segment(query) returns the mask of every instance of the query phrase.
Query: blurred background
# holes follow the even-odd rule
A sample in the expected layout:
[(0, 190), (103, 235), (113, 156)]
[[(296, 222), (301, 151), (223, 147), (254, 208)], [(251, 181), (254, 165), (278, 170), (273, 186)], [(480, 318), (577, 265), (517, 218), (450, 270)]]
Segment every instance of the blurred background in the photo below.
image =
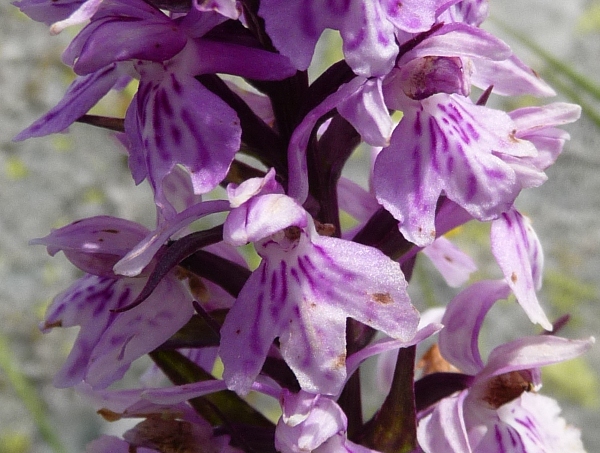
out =
[[(60, 100), (73, 75), (60, 61), (60, 55), (75, 33), (72, 29), (51, 37), (46, 26), (29, 20), (11, 5), (4, 1), (0, 6), (0, 445), (0, 453), (49, 452), (82, 452), (85, 444), (103, 432), (121, 432), (118, 426), (107, 425), (72, 391), (52, 387), (52, 377), (61, 366), (75, 336), (76, 329), (54, 331), (42, 336), (37, 327), (51, 298), (71, 284), (78, 274), (61, 254), (51, 259), (43, 247), (29, 247), (27, 241), (80, 218), (103, 214), (123, 217), (152, 227), (154, 220), (152, 197), (146, 184), (135, 188), (119, 146), (104, 132), (85, 125), (74, 125), (69, 133), (14, 143), (10, 139)], [(491, 20), (484, 26), (512, 45), (518, 55), (560, 91), (557, 99), (580, 103), (585, 108), (581, 121), (567, 127), (572, 136), (558, 162), (547, 171), (550, 180), (540, 188), (524, 192), (517, 202), (519, 209), (530, 217), (544, 247), (546, 259), (544, 287), (540, 296), (551, 320), (567, 312), (572, 319), (561, 334), (574, 339), (598, 334), (600, 322), (600, 87), (600, 0), (557, 2), (550, 0), (505, 0), (491, 3)], [(590, 453), (600, 451), (600, 391), (599, 386), (600, 354), (598, 345), (583, 358), (545, 369), (543, 392), (560, 400), (565, 420), (581, 428), (584, 443)], [(484, 348), (489, 349), (506, 339), (536, 331), (512, 305), (500, 304), (486, 332)], [(476, 277), (496, 277), (500, 275), (489, 254), (488, 226), (467, 226), (453, 235), (458, 244), (481, 264)], [(429, 304), (446, 303), (454, 294), (433, 274), (426, 260), (419, 262), (413, 287), (414, 296)], [(112, 116), (128, 106), (128, 95), (111, 93), (94, 112)], [(540, 100), (516, 99), (503, 107), (510, 109)]]

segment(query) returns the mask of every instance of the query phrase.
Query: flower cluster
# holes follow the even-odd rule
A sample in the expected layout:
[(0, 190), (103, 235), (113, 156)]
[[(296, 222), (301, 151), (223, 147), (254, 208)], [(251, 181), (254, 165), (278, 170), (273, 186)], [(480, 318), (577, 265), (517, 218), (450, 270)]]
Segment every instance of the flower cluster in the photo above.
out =
[[(47, 23), (55, 34), (72, 24), (85, 24), (62, 55), (77, 76), (59, 103), (15, 138), (19, 140), (61, 132), (76, 122), (111, 128), (128, 151), (130, 173), (137, 184), (147, 180), (154, 194), (157, 221), (152, 230), (128, 220), (105, 216), (80, 220), (33, 241), (53, 255), (60, 251), (85, 274), (50, 305), (41, 328), (81, 326), (75, 343), (54, 384), (60, 387), (76, 386), (109, 421), (123, 417), (144, 419), (121, 438), (105, 436), (88, 445), (88, 453), (127, 452), (425, 452), (430, 453), (583, 451), (578, 431), (565, 424), (553, 399), (540, 395), (540, 367), (576, 357), (590, 348), (595, 339), (569, 340), (557, 336), (536, 295), (542, 284), (543, 252), (529, 221), (513, 205), (521, 190), (541, 185), (569, 135), (557, 127), (577, 120), (579, 106), (555, 103), (506, 112), (486, 106), (489, 95), (549, 97), (555, 93), (499, 39), (479, 27), (488, 14), (486, 0), (346, 0), (19, 0), (14, 4), (33, 19)], [(418, 256), (427, 255), (451, 287), (465, 285), (476, 264), (443, 235), (470, 221), (491, 223), (490, 248), (505, 278), (472, 282), (444, 307), (429, 312), (407, 293), (408, 284)], [(545, 335), (523, 336), (496, 347), (484, 362), (477, 347), (482, 324), (494, 302), (513, 296), (525, 316), (546, 330)], [(378, 356), (383, 404), (370, 420), (363, 420), (359, 368), (365, 359)], [(344, 58), (310, 81), (308, 73), (317, 43), (326, 29), (339, 31)], [(110, 91), (132, 83), (138, 87), (123, 118), (97, 117), (87, 112)], [(126, 373), (133, 361), (147, 354), (155, 362), (144, 387), (127, 390), (108, 389)], [(361, 174), (371, 182), (368, 191), (341, 172), (360, 143), (370, 146), (374, 163)], [(247, 396), (256, 391), (276, 400), (280, 412), (265, 417)], [(225, 221), (211, 228), (192, 231), (192, 222), (220, 212)], [(253, 270), (238, 249), (251, 243), (261, 261)], [(414, 368), (418, 345), (435, 343)], [(170, 386), (148, 386), (162, 379)], [(342, 223), (341, 212), (354, 219)]]

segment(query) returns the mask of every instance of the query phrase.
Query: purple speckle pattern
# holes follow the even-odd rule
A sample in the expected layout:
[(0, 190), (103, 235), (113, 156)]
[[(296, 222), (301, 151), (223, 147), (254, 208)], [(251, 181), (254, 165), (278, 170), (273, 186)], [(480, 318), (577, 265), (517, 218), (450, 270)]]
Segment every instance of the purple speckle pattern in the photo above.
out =
[(137, 108), (127, 113), (135, 116), (129, 124), (137, 125), (137, 130), (127, 131), (131, 134), (139, 133), (144, 146), (131, 149), (130, 154), (136, 154), (129, 158), (137, 162), (144, 161), (150, 181), (155, 190), (156, 198), (164, 204), (164, 196), (162, 192), (162, 180), (179, 164), (186, 168), (191, 174), (195, 194), (201, 194), (211, 190), (224, 178), (234, 155), (239, 149), (241, 137), (241, 130), (238, 118), (234, 111), (219, 98), (191, 77), (181, 76), (163, 70), (161, 65), (154, 63), (146, 63), (136, 66), (142, 75), (139, 91), (136, 96)]
[(159, 285), (151, 296), (139, 306), (120, 314), (111, 311), (129, 305), (144, 286), (145, 279), (120, 278), (122, 279), (86, 275), (72, 285), (69, 289), (57, 296), (47, 312), (42, 328), (46, 330), (58, 326), (64, 327), (81, 326), (78, 336), (66, 361), (55, 378), (54, 384), (59, 387), (69, 387), (84, 381), (96, 388), (104, 388), (123, 376), (131, 362), (159, 346), (189, 320), (193, 313), (191, 297), (181, 283), (174, 276), (167, 276)]
[(516, 296), (518, 301), (532, 322), (538, 323), (547, 330), (552, 330), (551, 325), (541, 306), (536, 293), (541, 288), (543, 265), (543, 251), (539, 240), (528, 219), (513, 208), (502, 215), (492, 223), (491, 236), (491, 246), (492, 252), (502, 271), (507, 282)]
[[(265, 246), (256, 245), (263, 260), (247, 282), (227, 317), (221, 332), (222, 340), (219, 354), (224, 362), (224, 378), (230, 388), (242, 393), (246, 392), (258, 373), (275, 338), (279, 338), (281, 354), (296, 375), (303, 389), (312, 392), (335, 394), (340, 390), (345, 378), (345, 338), (346, 318), (351, 317), (382, 331), (395, 338), (409, 340), (416, 331), (418, 313), (410, 303), (406, 290), (406, 284), (399, 265), (374, 249), (339, 239), (316, 236), (310, 238), (304, 230), (296, 247), (282, 249), (271, 239), (264, 239)], [(363, 267), (366, 262), (372, 263), (367, 268)], [(253, 345), (250, 351), (246, 345)]]
[(475, 105), (462, 96), (439, 93), (421, 101), (407, 101), (404, 116), (392, 136), (390, 145), (379, 154), (375, 163), (373, 184), (378, 201), (399, 221), (402, 233), (415, 244), (422, 246), (430, 244), (436, 238), (435, 221), (435, 209), (439, 196), (444, 194), (480, 221), (491, 220), (508, 210), (521, 189), (515, 170), (502, 159), (502, 155), (517, 156), (535, 153), (535, 149), (530, 142), (513, 139), (514, 125), (508, 116), (502, 112)]

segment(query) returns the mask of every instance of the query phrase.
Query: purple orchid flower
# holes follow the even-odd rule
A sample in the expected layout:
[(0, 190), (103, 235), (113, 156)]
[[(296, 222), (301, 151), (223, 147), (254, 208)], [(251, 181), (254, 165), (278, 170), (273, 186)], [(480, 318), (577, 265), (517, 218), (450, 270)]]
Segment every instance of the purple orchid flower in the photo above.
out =
[[(402, 56), (397, 70), (388, 76), (383, 93), (387, 107), (404, 111), (403, 119), (395, 130), (389, 147), (379, 154), (375, 166), (373, 183), (378, 200), (400, 221), (403, 234), (417, 245), (425, 245), (435, 239), (434, 210), (441, 192), (467, 210), (473, 217), (483, 221), (495, 218), (510, 207), (521, 189), (540, 185), (545, 179), (543, 172), (549, 161), (537, 156), (549, 154), (543, 149), (551, 145), (553, 155), (558, 155), (565, 138), (555, 127), (577, 119), (579, 109), (575, 105), (561, 104), (515, 113), (514, 117), (527, 116), (519, 127), (508, 114), (473, 104), (467, 97), (471, 82), (483, 88), (492, 85), (497, 86), (500, 94), (530, 94), (545, 96), (553, 94), (552, 90), (497, 41), (475, 28), (456, 23), (447, 25)], [(388, 170), (398, 167), (404, 171), (401, 175), (391, 175)], [(524, 141), (529, 127), (533, 141)], [(548, 145), (542, 137), (546, 136), (555, 138)], [(543, 131), (537, 137), (533, 130)]]
[(277, 425), (275, 436), (275, 448), (282, 453), (298, 453), (302, 452), (329, 453), (347, 452), (352, 453), (377, 453), (376, 451), (356, 444), (347, 439), (346, 433), (347, 429), (347, 417), (338, 405), (329, 397), (322, 395), (316, 395), (302, 391), (296, 394), (284, 390), (281, 399), (283, 413)]
[[(509, 210), (521, 189), (540, 185), (546, 178), (534, 143), (519, 138), (517, 126), (507, 114), (471, 103), (468, 99), (455, 94), (443, 94), (439, 93), (420, 101), (409, 101), (415, 105), (404, 108), (404, 117), (394, 132), (390, 146), (381, 152), (375, 164), (374, 185), (377, 198), (401, 223), (401, 230), (406, 237), (417, 245), (426, 245), (436, 237), (434, 222), (435, 207), (441, 192), (460, 205), (475, 218), (482, 221), (492, 220)], [(401, 173), (390, 174), (389, 168), (399, 168)], [(550, 124), (538, 124), (539, 128), (553, 129)], [(554, 150), (563, 142), (554, 139)]]
[[(22, 0), (12, 3), (24, 13), (34, 20), (50, 25), (50, 34), (57, 34), (71, 26), (81, 24), (91, 19), (98, 10), (104, 0)], [(237, 1), (233, 0), (195, 0), (190, 3), (199, 11), (208, 12), (215, 12), (231, 19), (239, 18), (241, 11)], [(158, 0), (149, 2), (159, 8), (177, 12), (185, 12), (189, 10), (190, 4), (184, 0), (180, 2)]]
[[(435, 240), (434, 215), (437, 202), (442, 193), (459, 204), (478, 220), (492, 220), (509, 208), (522, 188), (538, 186), (545, 179), (535, 145), (523, 139), (511, 117), (505, 113), (474, 104), (467, 98), (471, 85), (497, 84), (501, 94), (532, 94), (542, 96), (554, 94), (546, 84), (520, 62), (500, 40), (477, 28), (463, 23), (452, 23), (442, 26), (399, 59), (398, 67), (382, 80), (357, 78), (343, 86), (307, 115), (292, 136), (288, 152), (291, 184), (290, 195), (300, 201), (305, 199), (307, 192), (304, 152), (316, 120), (327, 111), (334, 108), (351, 123), (369, 144), (386, 147), (376, 160), (373, 184), (378, 201), (400, 221), (400, 228), (405, 237), (421, 247)], [(389, 140), (393, 126), (387, 108), (403, 111), (404, 117)], [(549, 129), (559, 123), (547, 113), (546, 126), (538, 123), (537, 128)], [(562, 120), (575, 117), (563, 105)], [(554, 148), (561, 142), (555, 139)], [(538, 112), (538, 121), (544, 116)]]
[[(539, 367), (557, 363), (577, 357), (590, 348), (594, 342), (593, 337), (585, 340), (570, 340), (548, 335), (542, 335), (520, 338), (496, 347), (490, 354), (486, 364), (482, 360), (478, 347), (478, 337), (485, 315), (497, 300), (506, 298), (511, 290), (505, 281), (480, 281), (465, 290), (451, 301), (442, 320), (445, 327), (440, 333), (439, 347), (443, 357), (463, 372), (473, 376), (468, 388), (442, 400), (421, 413), (418, 428), (418, 437), (421, 448), (428, 453), (491, 452), (512, 451), (526, 453), (546, 451), (559, 451), (555, 439), (566, 440), (562, 433), (552, 431), (557, 425), (565, 423), (557, 418), (557, 410), (551, 415), (543, 411), (554, 404), (537, 394), (524, 395), (524, 392), (536, 390), (541, 386)], [(565, 437), (572, 440), (572, 432), (565, 432)], [(546, 423), (550, 417), (552, 423)]]
[(69, 26), (82, 23), (90, 19), (97, 10), (102, 0), (60, 0), (56, 1), (46, 0), (23, 0), (12, 3), (17, 7), (25, 14), (35, 21), (42, 22), (48, 25), (52, 25), (51, 30), (51, 34), (56, 34)]
[(265, 19), (267, 32), (280, 52), (290, 58), (295, 66), (301, 70), (307, 69), (311, 61), (317, 41), (326, 28), (339, 30), (343, 40), (343, 48), (346, 61), (356, 74), (364, 77), (383, 76), (392, 69), (399, 50), (396, 37), (397, 33), (412, 34), (429, 30), (442, 10), (458, 0), (415, 0), (405, 1), (400, 4), (387, 0), (368, 1), (362, 0), (354, 0), (343, 2), (329, 2), (322, 0), (301, 1), (295, 0), (283, 3), (276, 0), (263, 0), (258, 13)]
[[(15, 4), (28, 15), (51, 26), (52, 34), (87, 20), (62, 57), (78, 76), (57, 105), (17, 136), (17, 140), (65, 131), (73, 122), (109, 122), (127, 151), (134, 182), (149, 181), (158, 211), (153, 231), (127, 220), (101, 216), (76, 222), (35, 241), (54, 255), (60, 251), (85, 274), (51, 303), (40, 328), (80, 326), (77, 339), (55, 382), (58, 387), (77, 386), (106, 419), (143, 419), (121, 436), (103, 436), (88, 445), (86, 452), (250, 451), (375, 453), (390, 450), (381, 429), (414, 453), (529, 453), (583, 451), (578, 431), (567, 426), (555, 401), (536, 393), (541, 386), (541, 367), (577, 357), (591, 347), (595, 339), (570, 340), (550, 335), (525, 336), (497, 346), (483, 359), (478, 344), (481, 327), (493, 304), (513, 293), (529, 319), (547, 330), (553, 329), (536, 295), (542, 283), (543, 253), (534, 229), (513, 203), (521, 190), (541, 185), (569, 135), (558, 128), (577, 119), (581, 109), (563, 102), (505, 112), (486, 107), (489, 94), (548, 96), (556, 93), (502, 41), (479, 27), (488, 14), (487, 0), (259, 0), (18, 0)], [(476, 265), (442, 235), (471, 220), (491, 222), (491, 248), (504, 279), (472, 284), (444, 307), (418, 314), (408, 295), (407, 279), (421, 250), (451, 286), (463, 285)], [(379, 375), (386, 400), (372, 420), (365, 422), (360, 411), (362, 386), (356, 374), (366, 359), (381, 355)], [(326, 29), (339, 31), (345, 58), (311, 81), (307, 72), (318, 40)], [(140, 83), (123, 119), (99, 119), (87, 114), (108, 91), (122, 88), (134, 79)], [(374, 148), (368, 169), (369, 190), (339, 175), (360, 140)], [(138, 389), (108, 390), (146, 352), (153, 361)], [(247, 392), (257, 392), (278, 402), (282, 413), (276, 425), (262, 416)], [(208, 230), (190, 234), (192, 222), (214, 214), (225, 222)], [(235, 248), (251, 244), (261, 260), (253, 272)], [(415, 350), (439, 332), (439, 341), (415, 367)], [(227, 199), (203, 200), (227, 179)], [(357, 220), (354, 228), (338, 231), (343, 211)], [(196, 337), (193, 327), (206, 322), (214, 335)], [(470, 99), (472, 86), (485, 91), (479, 100)], [(233, 161), (239, 152), (258, 159)]]
[(192, 297), (184, 284), (173, 272), (164, 278), (152, 294), (142, 305), (121, 313), (115, 312), (133, 302), (146, 283), (146, 278), (143, 273), (139, 278), (125, 278), (113, 273), (112, 266), (147, 234), (148, 230), (133, 222), (106, 216), (101, 216), (83, 220), (54, 231), (46, 237), (32, 241), (33, 244), (46, 245), (51, 256), (62, 250), (70, 261), (87, 273), (68, 289), (56, 297), (48, 309), (42, 327), (44, 331), (57, 327), (81, 326), (78, 336), (66, 362), (56, 376), (54, 382), (57, 387), (73, 386), (82, 380), (97, 388), (106, 387), (123, 376), (131, 362), (161, 345), (189, 320), (193, 313)]
[[(350, 317), (384, 332), (394, 338), (408, 340), (415, 336), (419, 313), (412, 307), (405, 291), (406, 283), (398, 265), (375, 249), (340, 239), (318, 236), (309, 214), (291, 198), (283, 194), (274, 181), (274, 173), (270, 172), (265, 179), (252, 179), (229, 191), (234, 207), (224, 224), (224, 240), (235, 245), (253, 242), (258, 253), (264, 259), (243, 288), (222, 327), (220, 355), (224, 365), (224, 378), (231, 390), (246, 393), (259, 372), (275, 338), (279, 338), (281, 354), (296, 375), (302, 388), (312, 393), (337, 394), (346, 378), (346, 361), (345, 340), (346, 318)], [(362, 266), (370, 262), (368, 270)]]
[[(229, 445), (230, 439), (228, 435), (215, 435), (213, 427), (193, 410), (191, 406), (185, 402), (185, 398), (170, 397), (173, 402), (160, 401), (165, 390), (159, 389), (96, 390), (84, 385), (79, 385), (77, 389), (105, 419), (112, 421), (130, 419), (145, 419), (123, 434), (123, 438), (104, 435), (87, 445), (86, 453), (98, 453), (129, 452), (133, 449), (137, 452), (164, 452), (174, 445), (185, 451), (207, 451), (225, 453), (242, 453), (240, 450)], [(224, 389), (223, 381), (205, 381), (200, 385), (196, 384), (196, 397)], [(157, 394), (159, 402), (152, 401)]]
[(179, 164), (191, 173), (195, 194), (207, 193), (223, 180), (240, 145), (241, 129), (237, 115), (223, 100), (193, 78), (199, 74), (226, 73), (261, 80), (278, 80), (292, 75), (295, 70), (283, 56), (245, 45), (204, 38), (205, 34), (227, 18), (215, 12), (204, 12), (194, 9), (184, 16), (171, 19), (155, 7), (141, 0), (104, 0), (88, 24), (72, 42), (62, 58), (80, 75), (58, 105), (14, 138), (20, 140), (62, 131), (85, 113), (125, 75), (140, 79), (139, 88), (126, 114), (125, 129), (128, 140), (130, 168), (136, 184), (147, 178), (154, 190), (156, 205), (166, 213), (171, 208), (162, 191), (162, 180)]
[(418, 101), (409, 101), (405, 107), (397, 105), (404, 113), (404, 117), (394, 132), (390, 146), (379, 153), (374, 170), (374, 188), (379, 201), (400, 223), (400, 229), (407, 239), (421, 246), (431, 243), (437, 237), (434, 225), (435, 207), (443, 190), (446, 196), (460, 205), (474, 217), (483, 221), (492, 219), (510, 208), (521, 188), (517, 180), (515, 172), (501, 157), (507, 155), (518, 157), (535, 155), (536, 151), (532, 143), (514, 138), (514, 125), (507, 114), (471, 103), (468, 99), (455, 94), (439, 93)]

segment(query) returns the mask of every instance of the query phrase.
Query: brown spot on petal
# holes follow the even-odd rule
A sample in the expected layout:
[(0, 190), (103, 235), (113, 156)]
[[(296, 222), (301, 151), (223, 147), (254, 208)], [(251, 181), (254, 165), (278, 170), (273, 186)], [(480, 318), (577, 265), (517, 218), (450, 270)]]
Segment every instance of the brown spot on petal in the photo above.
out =
[(445, 360), (441, 354), (437, 343), (429, 348), (427, 352), (423, 355), (416, 365), (416, 368), (422, 371), (422, 376), (437, 372), (459, 372), (460, 370)]
[[(436, 231), (437, 230), (433, 229), (429, 231), (429, 236), (433, 239), (437, 238), (436, 237)], [(417, 230), (420, 236), (421, 235), (424, 233), (424, 230), (422, 226), (418, 226)]]
[(513, 283), (516, 283), (518, 279), (518, 277), (516, 273), (514, 272), (512, 273), (510, 278)]
[(336, 229), (334, 225), (329, 223), (321, 223), (315, 220), (315, 222), (314, 220), (316, 230), (319, 235), (324, 236), (332, 237), (335, 233)]
[(485, 393), (482, 398), (491, 408), (496, 409), (509, 402), (519, 397), (522, 393), (532, 391), (533, 387), (531, 380), (531, 374), (527, 371), (514, 371), (491, 378), (488, 382)]
[(344, 353), (337, 357), (334, 363), (334, 368), (336, 369), (340, 369), (344, 367), (345, 367), (346, 361), (346, 354)]
[(447, 261), (451, 263), (453, 262), (453, 258), (447, 255), (444, 255), (443, 258)]
[(375, 293), (371, 295), (372, 300), (373, 300), (378, 303), (385, 305), (395, 302), (390, 294), (386, 292), (387, 293)]
[(105, 408), (101, 408), (96, 412), (107, 421), (112, 422), (120, 420), (122, 418), (122, 414), (115, 412)]
[(119, 233), (119, 230), (113, 229), (102, 229), (101, 231), (106, 233), (117, 234)]
[(175, 275), (178, 280), (183, 280), (189, 277), (190, 273), (190, 272), (185, 269), (181, 267), (175, 267), (174, 271)]
[(52, 323), (45, 323), (44, 325), (44, 329), (51, 329), (57, 327), (62, 327), (62, 320), (58, 320)]
[(284, 233), (286, 238), (291, 241), (295, 241), (300, 239), (301, 234), (301, 230), (299, 227), (295, 226), (291, 226), (284, 229)]

